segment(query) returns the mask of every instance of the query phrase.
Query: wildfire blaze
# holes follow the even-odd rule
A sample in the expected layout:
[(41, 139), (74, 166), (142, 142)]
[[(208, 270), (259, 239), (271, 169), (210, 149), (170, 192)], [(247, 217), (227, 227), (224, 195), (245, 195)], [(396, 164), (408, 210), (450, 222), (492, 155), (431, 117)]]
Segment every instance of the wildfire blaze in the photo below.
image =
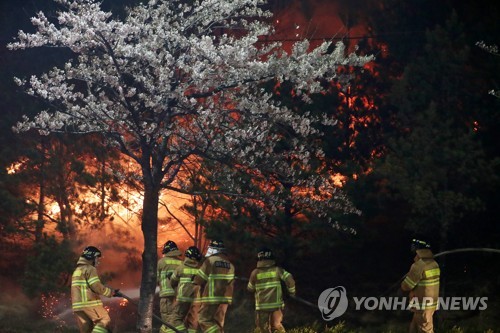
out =
[[(139, 286), (140, 277), (140, 256), (143, 246), (141, 234), (141, 216), (143, 195), (135, 180), (141, 174), (132, 161), (114, 152), (112, 157), (107, 157), (108, 151), (100, 152), (97, 157), (88, 151), (81, 151), (74, 149), (79, 144), (55, 144), (56, 139), (49, 139), (38, 147), (42, 159), (36, 161), (23, 157), (9, 166), (6, 171), (10, 176), (29, 175), (31, 181), (24, 189), (28, 211), (26, 220), (43, 221), (41, 233), (55, 235), (61, 239), (74, 237), (74, 253), (79, 253), (84, 246), (91, 244), (103, 249), (102, 271), (113, 272), (111, 283), (123, 288)], [(276, 40), (282, 42), (285, 50), (289, 50), (295, 41), (305, 38), (311, 40), (311, 47), (315, 47), (326, 40), (347, 40), (351, 51), (355, 49), (355, 43), (350, 42), (351, 37), (367, 35), (369, 29), (361, 23), (351, 24), (340, 11), (338, 2), (325, 0), (293, 1), (285, 8), (277, 6), (279, 10), (274, 19), (276, 31)], [(348, 132), (345, 136), (343, 144), (349, 148), (355, 148), (360, 131), (378, 123), (377, 106), (372, 95), (362, 94), (363, 85), (351, 86), (344, 90), (338, 82), (328, 82), (328, 93), (336, 96), (329, 112), (339, 121), (339, 128)], [(166, 190), (161, 192), (158, 219), (158, 251), (166, 240), (174, 240), (182, 250), (196, 243), (203, 244), (203, 234), (198, 225), (196, 216), (185, 207), (193, 205), (194, 196)], [(41, 299), (42, 304), (40, 315), (44, 318), (57, 318), (62, 296), (57, 294), (44, 294)], [(316, 200), (323, 200), (326, 194), (313, 188), (297, 187), (291, 192), (299, 196), (309, 196)], [(331, 171), (330, 180), (335, 186), (342, 187), (348, 177), (357, 177), (357, 175), (344, 175)], [(288, 93), (294, 98), (299, 98), (293, 90), (287, 92), (277, 83), (273, 88), (275, 95), (282, 97)], [(210, 207), (203, 210), (207, 217), (225, 214), (217, 207)], [(252, 181), (254, 186), (266, 186), (270, 191), (278, 187), (276, 183), (263, 183), (261, 179)], [(375, 67), (371, 63), (364, 68), (372, 75), (377, 75)], [(118, 308), (126, 308), (130, 303), (125, 299), (119, 299)], [(238, 122), (240, 116), (235, 112), (232, 121)], [(29, 230), (35, 237), (36, 230)], [(55, 158), (65, 155), (54, 163)], [(195, 165), (199, 161), (188, 161)], [(372, 158), (377, 152), (370, 152)], [(384, 55), (388, 52), (384, 45)], [(52, 186), (58, 190), (48, 190)], [(227, 102), (230, 109), (234, 106)], [(345, 69), (347, 75), (350, 69)], [(190, 177), (186, 174), (180, 177)]]

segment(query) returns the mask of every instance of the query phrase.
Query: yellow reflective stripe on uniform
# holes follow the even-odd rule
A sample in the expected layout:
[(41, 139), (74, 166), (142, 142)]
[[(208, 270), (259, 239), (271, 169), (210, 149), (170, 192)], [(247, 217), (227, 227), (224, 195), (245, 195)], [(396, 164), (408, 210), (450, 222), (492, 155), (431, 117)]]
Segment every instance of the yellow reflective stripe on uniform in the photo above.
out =
[(96, 325), (91, 332), (94, 333), (108, 333), (108, 330), (106, 328)]
[(195, 297), (189, 297), (177, 296), (176, 299), (179, 302), (193, 303), (196, 299)]
[(283, 304), (282, 302), (276, 302), (274, 303), (270, 303), (256, 304), (256, 310), (264, 310), (280, 308), (284, 305)]
[[(72, 280), (71, 286), (74, 287), (78, 287), (80, 292), (80, 298), (81, 302), (73, 303), (72, 308), (75, 309), (80, 309), (80, 308), (93, 306), (94, 305), (89, 305), (87, 301), (87, 289), (88, 285), (86, 280)], [(81, 272), (79, 272), (78, 276), (81, 276)]]
[(164, 325), (162, 325), (160, 329), (160, 332), (163, 333), (175, 333), (175, 331)]
[[(169, 280), (168, 276), (169, 274), (173, 274), (175, 271), (175, 267), (171, 267), (169, 268), (161, 271), (160, 274), (160, 286), (161, 288), (159, 296), (161, 297), (170, 296), (174, 296), (175, 294), (175, 290), (168, 284)], [(168, 259), (164, 262), (169, 265), (180, 265), (181, 261), (172, 259)]]
[(160, 275), (162, 279), (166, 279), (169, 273), (174, 274), (172, 273), (176, 270), (174, 269), (166, 269), (168, 270), (161, 271)]
[(195, 333), (198, 331), (195, 329), (188, 329), (187, 332), (190, 333)]
[(93, 277), (89, 279), (88, 280), (89, 285), (92, 285), (98, 282), (100, 282), (99, 278), (97, 277)]
[(166, 276), (170, 273), (171, 274), (173, 274), (175, 270), (175, 268), (169, 268), (169, 269), (162, 271), (162, 274)]
[(264, 289), (272, 287), (277, 287), (281, 286), (281, 283), (278, 281), (270, 281), (272, 282), (257, 283), (255, 287), (257, 291), (258, 290)]
[(251, 290), (255, 290), (255, 287), (250, 281), (247, 286), (247, 288)]
[[(214, 299), (215, 286), (215, 282), (218, 280), (233, 280), (234, 278), (234, 274), (210, 274), (208, 278), (208, 297), (205, 297), (202, 299), (210, 301)], [(228, 297), (223, 297), (222, 299), (227, 301), (231, 299)]]
[(296, 290), (295, 285), (294, 287), (288, 288), (288, 292), (292, 294), (295, 294)]
[(171, 259), (166, 259), (165, 262), (166, 264), (171, 265), (177, 265), (181, 264), (181, 260)]
[(430, 286), (439, 285), (439, 278), (434, 278), (436, 279), (424, 280), (419, 281), (417, 285), (420, 286)]
[(84, 287), (86, 288), (80, 288), (81, 303), (87, 303), (88, 301), (87, 286)]
[(175, 327), (176, 329), (181, 331), (186, 330), (186, 328), (184, 324), (181, 324)]
[(87, 286), (87, 282), (84, 280), (74, 280), (73, 282), (72, 280), (71, 286)]
[(234, 279), (234, 274), (210, 274), (209, 278), (211, 279), (220, 280), (230, 280)]
[[(163, 328), (162, 332), (169, 333), (175, 333), (177, 332), (170, 328), (169, 328), (164, 325), (161, 327)], [(186, 329), (186, 327), (182, 324), (174, 327), (177, 331), (185, 331)]]
[(286, 280), (291, 274), (289, 272), (285, 271), (284, 270), (282, 277), (283, 280)]
[(192, 281), (192, 278), (190, 277), (181, 277), (179, 280), (179, 281), (181, 284), (184, 283), (188, 283)]
[(182, 272), (184, 274), (189, 275), (193, 275), (197, 274), (198, 270), (197, 268), (189, 268), (185, 267)]
[(75, 309), (80, 309), (88, 307), (98, 306), (102, 306), (103, 304), (101, 300), (96, 300), (94, 301), (76, 302), (72, 304), (72, 308)]
[(206, 273), (201, 270), (198, 270), (197, 273), (197, 275), (201, 278), (206, 281), (207, 279), (208, 281), (208, 275), (207, 277)]
[(218, 332), (219, 330), (217, 325), (214, 325), (210, 327), (203, 333), (209, 333)]
[(426, 303), (428, 302), (422, 302), (422, 304), (415, 304), (415, 305), (411, 307), (418, 310), (433, 309), (437, 308), (438, 302)]
[(416, 283), (412, 280), (412, 279), (407, 276), (406, 276), (404, 280), (404, 284), (405, 283), (412, 289), (418, 284)]
[(232, 297), (230, 296), (207, 296), (209, 297), (205, 297), (201, 298), (200, 302), (203, 303), (215, 303), (232, 302)]
[(439, 276), (440, 274), (440, 269), (438, 268), (434, 268), (436, 269), (432, 269), (424, 271), (424, 277), (426, 278), (430, 278), (435, 276)]
[(273, 278), (277, 277), (277, 272), (275, 271), (269, 271), (271, 272), (267, 272), (259, 273), (256, 275), (256, 277), (258, 280), (262, 279)]

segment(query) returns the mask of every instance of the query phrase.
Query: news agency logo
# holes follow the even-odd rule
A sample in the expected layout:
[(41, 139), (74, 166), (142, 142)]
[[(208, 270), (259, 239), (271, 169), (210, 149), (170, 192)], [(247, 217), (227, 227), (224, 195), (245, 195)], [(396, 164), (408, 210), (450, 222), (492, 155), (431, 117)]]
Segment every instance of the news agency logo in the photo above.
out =
[(329, 321), (339, 317), (344, 314), (347, 309), (348, 305), (348, 300), (346, 291), (343, 286), (337, 286), (337, 287), (324, 290), (321, 294), (318, 299), (318, 308), (320, 309), (322, 316), (325, 321)]
[[(356, 311), (363, 310), (373, 311), (376, 310), (383, 311), (414, 310), (422, 310), (428, 308), (447, 311), (464, 311), (487, 310), (487, 305), (488, 297), (440, 297), (436, 300), (429, 297), (423, 297), (423, 299), (402, 297), (353, 297), (353, 301)], [(343, 315), (347, 310), (349, 303), (346, 290), (342, 285), (336, 287), (327, 289), (322, 292), (318, 298), (318, 307), (325, 321), (330, 321)]]

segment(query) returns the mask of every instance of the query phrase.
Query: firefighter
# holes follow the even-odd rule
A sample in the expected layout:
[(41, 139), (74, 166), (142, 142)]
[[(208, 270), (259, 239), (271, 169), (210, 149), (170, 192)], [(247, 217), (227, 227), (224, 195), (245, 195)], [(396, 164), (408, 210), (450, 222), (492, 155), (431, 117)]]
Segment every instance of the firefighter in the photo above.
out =
[[(180, 258), (181, 252), (174, 241), (168, 240), (164, 245), (162, 251), (163, 257), (158, 261), (157, 270), (157, 282), (160, 288), (159, 294), (160, 300), (160, 312), (162, 320), (168, 323), (169, 316), (173, 311), (175, 303), (175, 290), (172, 288), (170, 280), (174, 271), (182, 262)], [(169, 332), (168, 326), (162, 325), (160, 329), (161, 333)]]
[(108, 297), (119, 296), (119, 289), (114, 290), (103, 285), (98, 276), (96, 267), (100, 264), (101, 252), (98, 248), (91, 246), (87, 246), (83, 251), (77, 263), (77, 266), (72, 275), (71, 290), (72, 308), (77, 320), (78, 325), (81, 333), (107, 333), (110, 328), (111, 319), (102, 302), (100, 295)]
[(295, 282), (291, 274), (276, 264), (273, 252), (268, 248), (261, 248), (257, 254), (257, 266), (251, 273), (248, 284), (247, 289), (255, 294), (255, 306), (256, 312), (255, 323), (260, 333), (280, 332), (286, 332), (282, 324), (284, 303), (282, 296), (282, 287), (281, 282), (283, 281), (286, 286), (289, 295), (295, 295)]
[(176, 268), (171, 278), (171, 284), (173, 288), (177, 287), (176, 298), (176, 304), (172, 313), (169, 317), (169, 323), (178, 330), (183, 332), (187, 330), (187, 333), (196, 333), (198, 328), (199, 294), (199, 286), (193, 284), (193, 280), (198, 271), (202, 259), (202, 255), (199, 249), (194, 246), (190, 246), (185, 252), (185, 258), (183, 263)]
[(433, 333), (433, 316), (438, 304), (439, 291), (440, 271), (439, 266), (433, 257), (430, 244), (422, 240), (412, 239), (411, 251), (415, 254), (414, 262), (401, 285), (402, 290), (409, 293), (411, 310), (414, 314), (410, 326), (409, 333)]
[(219, 240), (212, 240), (207, 250), (206, 257), (193, 281), (197, 285), (204, 287), (200, 299), (201, 304), (199, 314), (199, 325), (202, 332), (213, 333), (223, 333), (225, 315), (228, 307), (232, 302), (233, 289), (234, 285), (234, 266), (228, 259), (223, 242)]

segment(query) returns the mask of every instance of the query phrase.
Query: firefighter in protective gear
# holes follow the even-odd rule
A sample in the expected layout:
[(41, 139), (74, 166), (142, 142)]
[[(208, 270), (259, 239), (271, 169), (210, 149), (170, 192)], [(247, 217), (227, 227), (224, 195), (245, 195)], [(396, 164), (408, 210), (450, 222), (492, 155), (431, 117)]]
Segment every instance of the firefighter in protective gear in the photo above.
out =
[[(163, 257), (158, 261), (157, 270), (157, 282), (160, 288), (159, 294), (160, 300), (160, 312), (162, 320), (168, 323), (169, 316), (173, 311), (175, 303), (175, 291), (171, 285), (171, 277), (174, 271), (182, 262), (180, 258), (182, 253), (178, 248), (175, 242), (168, 240), (164, 245), (162, 251)], [(160, 331), (162, 333), (169, 332), (169, 328), (162, 324)]]
[(110, 328), (111, 319), (100, 298), (100, 294), (107, 297), (118, 296), (119, 289), (114, 290), (103, 285), (98, 276), (96, 267), (99, 263), (101, 255), (101, 251), (93, 246), (88, 246), (83, 251), (77, 263), (77, 266), (72, 275), (71, 290), (72, 308), (77, 320), (78, 325), (81, 333), (107, 333)]
[(223, 333), (225, 316), (228, 306), (232, 303), (232, 299), (234, 284), (234, 275), (235, 273), (234, 266), (228, 259), (224, 245), (222, 241), (212, 240), (207, 250), (206, 257), (193, 281), (197, 285), (204, 287), (200, 299), (201, 305), (199, 315), (199, 325), (203, 333)]
[(433, 316), (438, 304), (439, 291), (440, 271), (439, 266), (433, 257), (430, 244), (421, 240), (413, 239), (411, 248), (415, 255), (414, 262), (401, 285), (401, 290), (410, 292), (410, 305), (411, 309), (414, 313), (409, 329), (410, 333), (433, 333)]
[(285, 332), (282, 322), (283, 316), (282, 310), (284, 306), (281, 281), (283, 281), (290, 295), (295, 295), (295, 282), (292, 275), (282, 268), (276, 265), (275, 259), (272, 250), (263, 247), (257, 254), (257, 267), (251, 273), (248, 284), (247, 289), (255, 294), (255, 302), (256, 316), (255, 321), (260, 333), (280, 332)]
[[(171, 278), (171, 284), (174, 288), (177, 287), (176, 298), (176, 304), (173, 311), (169, 316), (169, 323), (178, 330), (183, 332), (187, 330), (187, 333), (196, 333), (198, 328), (199, 294), (199, 286), (192, 283), (195, 275), (196, 275), (202, 259), (202, 255), (199, 249), (194, 246), (190, 246), (185, 252), (185, 258), (183, 263), (176, 268)], [(168, 331), (173, 333), (173, 330)]]

